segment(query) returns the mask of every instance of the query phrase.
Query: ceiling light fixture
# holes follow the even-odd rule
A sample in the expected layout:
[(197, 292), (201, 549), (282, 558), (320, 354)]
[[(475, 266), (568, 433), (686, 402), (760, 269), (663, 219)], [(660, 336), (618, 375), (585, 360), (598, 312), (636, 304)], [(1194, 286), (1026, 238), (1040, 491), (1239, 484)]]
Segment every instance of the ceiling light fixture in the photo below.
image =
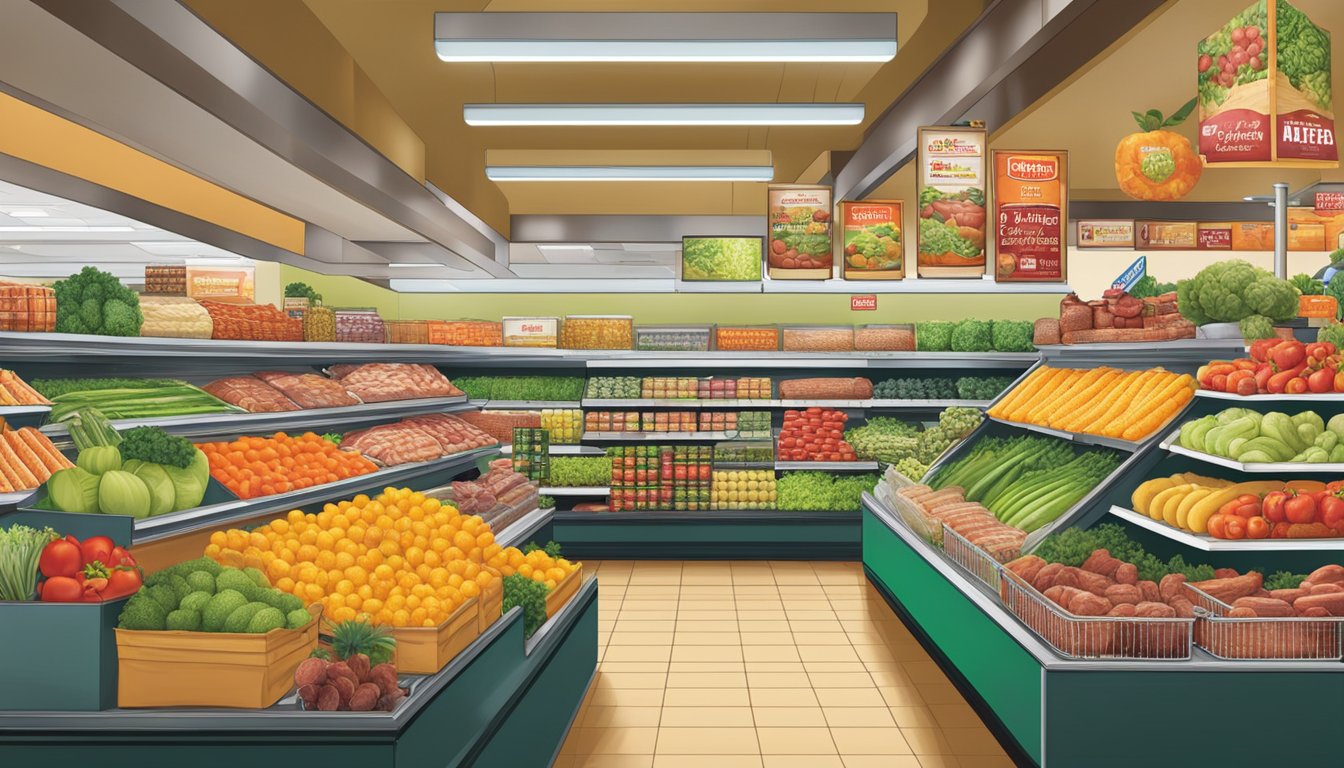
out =
[(866, 110), (862, 103), (819, 103), (707, 104), (466, 104), (463, 111), (465, 123), (472, 126), (646, 126), (669, 125), (702, 126), (764, 125), (856, 125), (862, 122)]
[(390, 262), (385, 266), (393, 268), (426, 268), (441, 267), (445, 265), (434, 263), (428, 263)]
[(724, 181), (735, 182), (770, 182), (773, 178), (773, 166), (486, 166), (486, 176), (493, 181)]
[(127, 226), (0, 226), (0, 233), (95, 233), (134, 232), (134, 228)]
[(41, 218), (50, 216), (47, 211), (39, 209), (16, 209), (18, 208), (1, 211), (7, 215), (16, 218)]
[(447, 62), (545, 62), (578, 61), (627, 62), (641, 61), (664, 62), (710, 61), (715, 62), (889, 62), (897, 53), (896, 13), (626, 13), (614, 12), (566, 13), (493, 12), (489, 13), (435, 13), (435, 48), (440, 59)]

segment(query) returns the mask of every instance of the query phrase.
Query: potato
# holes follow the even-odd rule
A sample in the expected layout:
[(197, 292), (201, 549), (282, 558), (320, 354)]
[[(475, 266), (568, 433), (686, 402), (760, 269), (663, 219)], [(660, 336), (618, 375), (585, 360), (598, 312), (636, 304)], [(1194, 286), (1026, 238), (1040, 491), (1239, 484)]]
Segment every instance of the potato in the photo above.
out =
[(1134, 564), (1128, 563), (1122, 563), (1117, 569), (1113, 577), (1117, 583), (1134, 585), (1138, 583), (1138, 573), (1137, 568)]
[(363, 683), (357, 687), (349, 700), (348, 705), (351, 711), (370, 711), (374, 709), (381, 695), (379, 687), (372, 683)]
[(320, 711), (335, 711), (340, 708), (341, 700), (340, 693), (336, 686), (328, 684), (321, 687), (318, 692), (317, 703), (317, 709)]
[(338, 691), (340, 699), (341, 705), (347, 705), (354, 693), (357, 687), (352, 680), (345, 676), (334, 676), (329, 675), (329, 684)]
[(378, 685), (383, 695), (389, 695), (400, 689), (399, 688), (396, 669), (391, 663), (384, 663), (372, 668), (370, 675), (370, 681)]
[(307, 658), (300, 663), (295, 672), (295, 685), (301, 689), (307, 686), (319, 686), (325, 684), (327, 680), (327, 669), (329, 662), (320, 658)]
[(1162, 602), (1161, 594), (1158, 587), (1157, 583), (1150, 580), (1141, 580), (1135, 584), (1140, 590), (1143, 596), (1143, 601), (1156, 602)]
[(369, 657), (361, 653), (353, 654), (344, 661), (354, 674), (357, 681), (361, 683), (368, 681), (371, 667)]

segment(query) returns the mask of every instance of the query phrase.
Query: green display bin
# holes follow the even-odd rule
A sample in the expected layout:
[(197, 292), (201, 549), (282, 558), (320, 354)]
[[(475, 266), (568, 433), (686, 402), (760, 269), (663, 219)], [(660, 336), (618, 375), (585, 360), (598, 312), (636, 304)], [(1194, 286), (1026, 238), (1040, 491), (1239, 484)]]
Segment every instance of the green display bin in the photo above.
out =
[[(125, 515), (63, 512), (49, 508), (46, 487), (42, 486), (30, 504), (21, 507), (16, 511), (0, 516), (0, 525), (6, 526), (18, 523), (35, 527), (49, 526), (62, 535), (73, 535), (81, 539), (101, 535), (111, 537), (116, 544), (128, 547), (133, 543), (136, 518)], [(211, 477), (201, 504), (196, 508), (239, 502), (236, 497)], [(161, 517), (182, 514), (182, 512), (171, 512)]]
[(112, 708), (116, 703), (118, 665), (114, 629), (121, 611), (129, 597), (99, 603), (0, 602), (0, 646), (5, 652), (0, 655), (0, 710), (53, 711), (95, 711)]

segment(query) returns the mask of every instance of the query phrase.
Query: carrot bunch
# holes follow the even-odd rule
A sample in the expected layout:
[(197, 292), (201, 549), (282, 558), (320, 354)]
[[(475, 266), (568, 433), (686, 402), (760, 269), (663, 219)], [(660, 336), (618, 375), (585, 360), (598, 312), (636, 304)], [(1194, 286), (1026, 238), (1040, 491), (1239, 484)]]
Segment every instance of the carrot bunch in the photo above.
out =
[(988, 412), (991, 417), (1011, 422), (1035, 424), (1076, 433), (1086, 433), (1133, 441), (1145, 438), (1173, 417), (1193, 398), (1196, 384), (1192, 376), (1173, 373), (1160, 368), (1132, 371), (1103, 367), (1085, 370), (1056, 368), (1041, 365)]
[(206, 454), (212, 476), (241, 499), (248, 499), (293, 491), (370, 473), (379, 469), (373, 462), (356, 452), (341, 451), (335, 444), (311, 432), (296, 437), (280, 432), (268, 437), (242, 437), (230, 442), (201, 443), (197, 446)]

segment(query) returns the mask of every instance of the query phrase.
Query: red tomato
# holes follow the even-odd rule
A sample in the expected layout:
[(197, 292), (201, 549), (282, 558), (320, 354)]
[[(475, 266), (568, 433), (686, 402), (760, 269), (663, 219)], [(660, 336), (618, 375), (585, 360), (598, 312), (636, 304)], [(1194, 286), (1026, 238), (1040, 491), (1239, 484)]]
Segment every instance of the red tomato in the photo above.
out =
[(116, 546), (108, 536), (94, 536), (86, 539), (80, 545), (84, 564), (95, 562), (100, 562), (106, 565), (111, 565), (112, 553)]
[(1284, 510), (1284, 506), (1289, 497), (1288, 493), (1280, 491), (1272, 491), (1264, 496), (1262, 507), (1264, 516), (1272, 523), (1279, 523), (1286, 522), (1286, 518)]
[(1221, 513), (1215, 513), (1209, 517), (1206, 523), (1208, 533), (1215, 538), (1220, 539), (1227, 538), (1224, 521), (1230, 517)]
[(39, 560), (39, 570), (45, 577), (72, 577), (78, 573), (84, 564), (82, 551), (77, 543), (73, 543), (68, 538), (53, 541), (47, 544), (41, 552)]
[(121, 567), (113, 570), (107, 581), (107, 585), (104, 589), (102, 595), (104, 600), (114, 599), (135, 593), (141, 587), (143, 580), (140, 571), (136, 568)]
[(121, 566), (136, 566), (137, 564), (134, 559), (125, 548), (118, 546), (113, 548), (111, 556), (111, 562), (104, 563), (110, 568)]
[(1248, 518), (1259, 517), (1261, 514), (1261, 506), (1257, 501), (1256, 503), (1242, 504), (1233, 511), (1233, 514), (1243, 518)]
[(1283, 509), (1286, 520), (1290, 523), (1299, 524), (1305, 524), (1315, 522), (1316, 518), (1317, 506), (1315, 501), (1310, 495), (1295, 495), (1285, 501)]
[(1224, 531), (1227, 539), (1242, 539), (1246, 537), (1247, 531), (1246, 521), (1242, 518), (1235, 516), (1224, 518)]
[(75, 578), (67, 576), (56, 576), (47, 578), (43, 585), (42, 592), (42, 602), (81, 602), (84, 598), (84, 591), (82, 585)]
[(1331, 528), (1338, 532), (1344, 533), (1344, 500), (1336, 495), (1330, 494), (1323, 497), (1319, 503), (1320, 521)]
[(1263, 517), (1259, 516), (1249, 517), (1246, 523), (1247, 538), (1254, 539), (1263, 539), (1268, 537), (1270, 533), (1270, 527), (1268, 521)]

